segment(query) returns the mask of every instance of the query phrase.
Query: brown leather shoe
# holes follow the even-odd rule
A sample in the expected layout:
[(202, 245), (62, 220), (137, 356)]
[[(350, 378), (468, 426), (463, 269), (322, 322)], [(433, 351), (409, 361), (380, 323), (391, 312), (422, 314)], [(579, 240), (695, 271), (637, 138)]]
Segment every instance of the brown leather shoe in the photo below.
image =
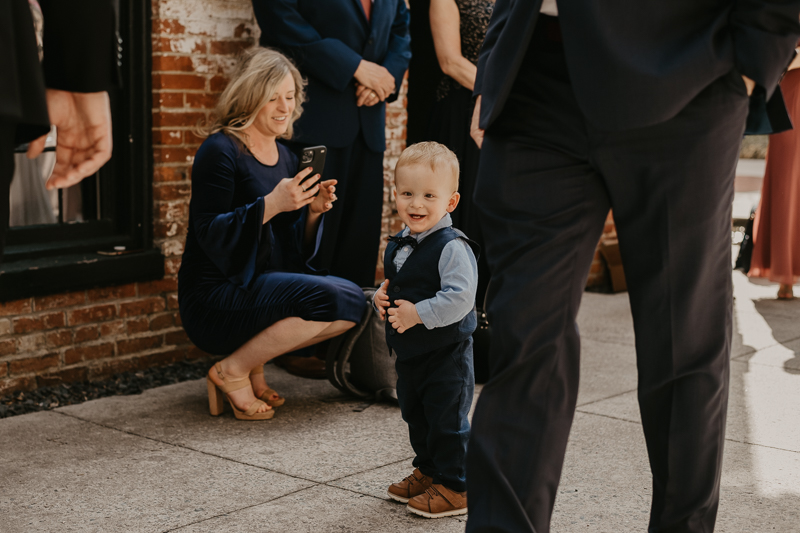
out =
[(413, 513), (428, 518), (436, 518), (466, 514), (467, 512), (467, 492), (455, 492), (440, 484), (432, 484), (424, 493), (410, 499), (408, 503), (408, 510)]
[(315, 357), (304, 357), (292, 355), (283, 355), (273, 359), (275, 365), (284, 369), (289, 373), (296, 376), (313, 379), (327, 379), (326, 362)]
[(415, 469), (412, 474), (400, 482), (392, 484), (388, 490), (389, 497), (396, 501), (403, 503), (408, 503), (409, 499), (424, 493), (432, 484), (432, 478), (421, 473), (420, 469)]

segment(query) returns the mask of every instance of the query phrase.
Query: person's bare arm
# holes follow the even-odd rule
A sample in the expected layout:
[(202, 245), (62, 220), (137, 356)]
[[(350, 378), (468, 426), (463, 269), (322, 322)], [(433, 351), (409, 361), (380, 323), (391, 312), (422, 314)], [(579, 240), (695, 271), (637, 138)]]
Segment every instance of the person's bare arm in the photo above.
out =
[(794, 58), (790, 64), (787, 70), (793, 70), (799, 68), (800, 68), (800, 48), (796, 48), (796, 54)]
[(475, 104), (471, 121), (470, 131), (470, 135), (480, 150), (481, 149), (484, 136), (484, 130), (480, 128), (479, 122), (480, 118), (481, 95), (478, 95), (475, 101)]
[(755, 81), (744, 75), (742, 75), (742, 78), (745, 84), (748, 96), (752, 95), (752, 93), (754, 89), (756, 84)]
[(431, 0), (430, 7), (430, 21), (435, 50), (440, 67), (444, 73), (469, 90), (473, 90), (477, 71), (477, 67), (462, 55), (460, 29), (460, 15), (458, 7), (454, 0)]

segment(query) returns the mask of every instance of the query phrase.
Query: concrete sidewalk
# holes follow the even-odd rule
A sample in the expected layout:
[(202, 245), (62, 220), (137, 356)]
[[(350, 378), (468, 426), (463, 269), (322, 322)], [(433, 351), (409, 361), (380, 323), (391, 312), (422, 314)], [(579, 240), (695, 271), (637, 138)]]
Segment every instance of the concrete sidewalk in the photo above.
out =
[[(200, 380), (150, 390), (141, 395), (107, 398), (51, 411), (0, 420), (0, 532), (63, 531), (132, 531), (402, 532), (463, 532), (465, 517), (428, 520), (408, 514), (403, 506), (386, 500), (385, 487), (409, 474), (412, 453), (398, 408), (380, 404), (369, 406), (342, 397), (328, 382), (297, 379), (273, 367), (268, 367), (268, 382), (288, 398), (272, 421), (256, 423), (237, 422), (229, 412), (218, 418), (208, 416), (205, 383)], [(735, 324), (726, 452), (717, 532), (800, 532), (800, 301), (775, 301), (775, 285), (757, 285), (735, 272)], [(583, 344), (581, 392), (553, 520), (552, 532), (646, 532), (650, 494), (650, 476), (636, 402), (636, 375), (633, 334), (627, 295), (586, 294), (580, 316)]]

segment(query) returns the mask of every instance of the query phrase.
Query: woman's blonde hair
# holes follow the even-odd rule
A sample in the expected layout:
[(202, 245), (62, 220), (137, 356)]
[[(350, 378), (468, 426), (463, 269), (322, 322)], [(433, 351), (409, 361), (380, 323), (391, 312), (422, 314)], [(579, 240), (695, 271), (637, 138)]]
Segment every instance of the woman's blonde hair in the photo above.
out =
[(293, 133), (293, 124), (302, 114), (305, 81), (295, 66), (286, 56), (272, 49), (260, 47), (252, 47), (241, 55), (228, 85), (219, 98), (211, 119), (207, 125), (198, 127), (198, 136), (205, 137), (222, 131), (238, 140), (243, 146), (247, 146), (247, 134), (242, 131), (253, 123), (258, 113), (276, 92), (278, 86), (288, 74), (294, 79), (296, 107), (288, 119), (288, 128), (281, 138), (291, 138)]

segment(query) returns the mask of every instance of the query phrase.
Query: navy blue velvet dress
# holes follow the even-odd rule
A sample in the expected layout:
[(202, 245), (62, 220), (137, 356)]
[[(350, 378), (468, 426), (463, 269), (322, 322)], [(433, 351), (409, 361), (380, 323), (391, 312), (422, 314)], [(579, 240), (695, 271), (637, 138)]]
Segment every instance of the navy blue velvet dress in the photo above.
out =
[[(338, 320), (360, 321), (366, 304), (362, 289), (350, 281), (316, 272), (308, 263), (316, 253), (316, 248), (309, 257), (303, 257), (303, 241), (307, 209), (279, 214), (263, 225), (264, 197), (283, 179), (297, 174), (297, 157), (279, 142), (279, 161), (273, 166), (263, 164), (224, 133), (217, 133), (207, 138), (198, 150), (192, 169), (192, 192), (188, 233), (179, 276), (178, 296), (183, 326), (192, 342), (202, 350), (215, 355), (228, 355), (275, 322), (288, 317), (327, 322)], [(324, 216), (317, 234), (315, 249), (319, 244)]]

